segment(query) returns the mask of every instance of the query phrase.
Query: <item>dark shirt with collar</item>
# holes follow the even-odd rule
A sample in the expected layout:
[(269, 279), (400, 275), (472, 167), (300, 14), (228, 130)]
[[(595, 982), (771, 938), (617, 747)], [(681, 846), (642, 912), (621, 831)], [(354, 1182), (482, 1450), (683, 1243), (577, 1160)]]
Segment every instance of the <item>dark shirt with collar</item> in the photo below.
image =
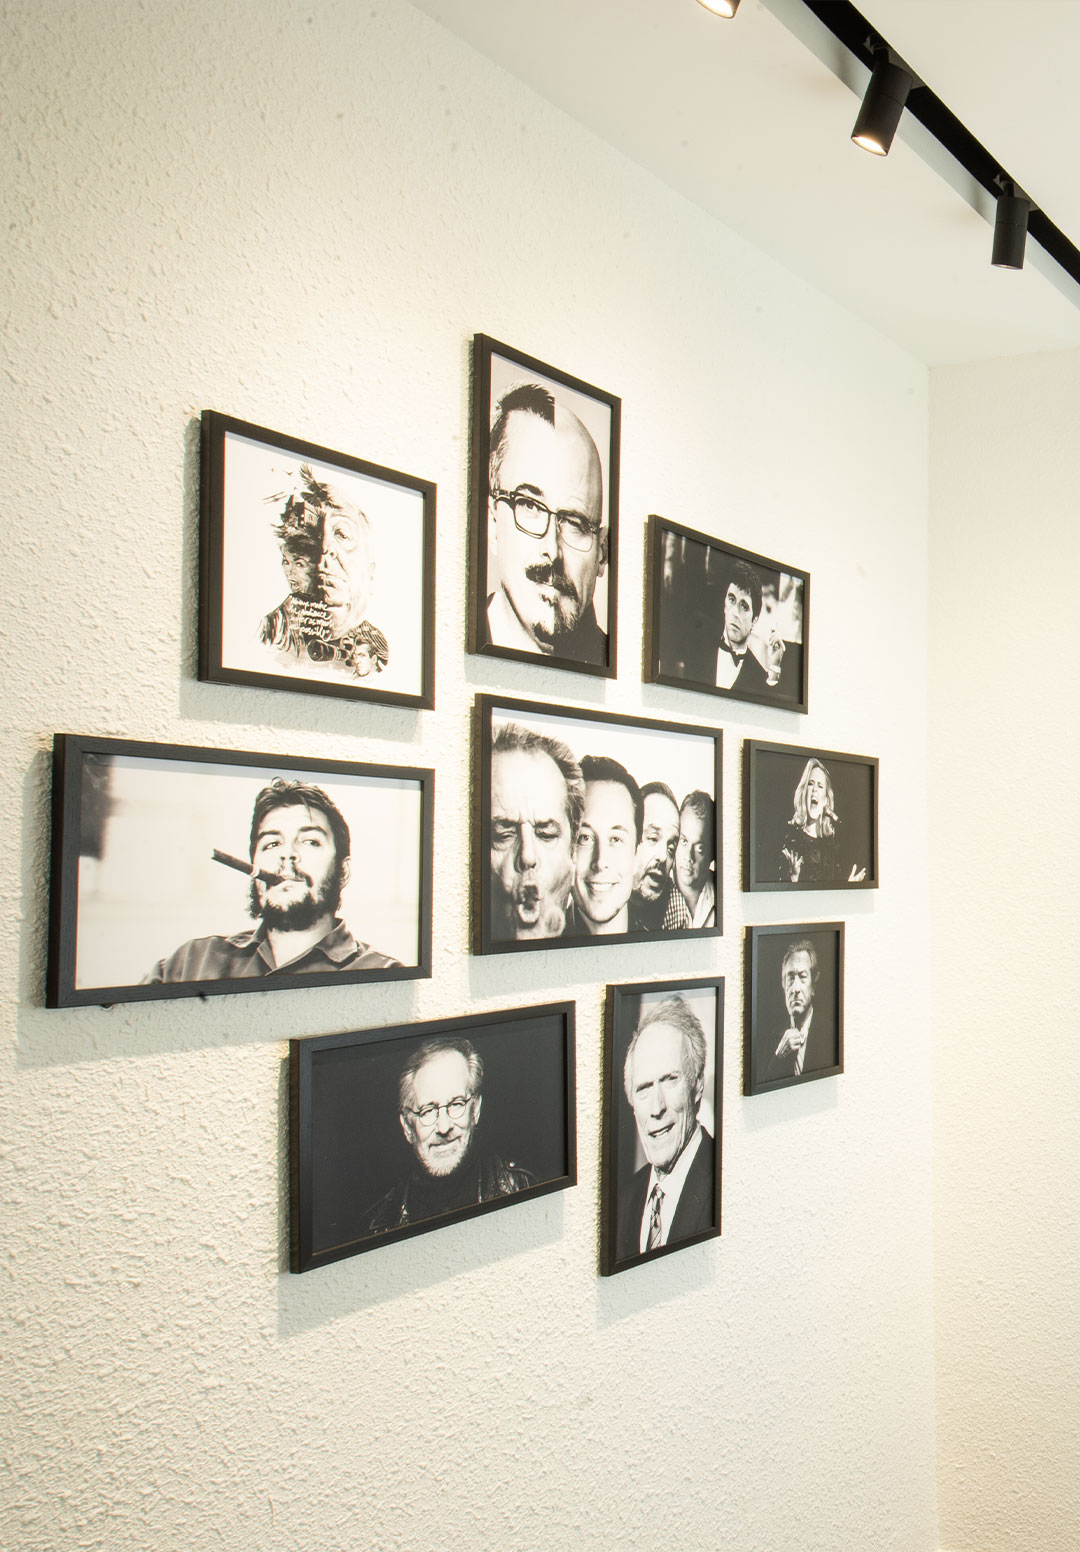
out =
[(494, 1151), (462, 1164), (450, 1177), (432, 1177), (416, 1167), (407, 1177), (400, 1181), (366, 1213), (368, 1234), (378, 1234), (416, 1222), (428, 1220), (460, 1208), (493, 1200), (501, 1196), (516, 1193), (536, 1185), (538, 1177), (515, 1160), (505, 1160)]
[(331, 931), (299, 957), (282, 966), (275, 965), (263, 926), (227, 937), (211, 936), (189, 940), (167, 958), (160, 961), (143, 979), (142, 984), (175, 983), (205, 980), (258, 978), (269, 976), (396, 968), (400, 962), (355, 939), (339, 917)]
[(660, 902), (646, 902), (635, 890), (631, 895), (629, 905), (629, 931), (651, 931), (655, 932), (678, 930), (691, 926), (691, 914), (673, 882), (664, 901)]

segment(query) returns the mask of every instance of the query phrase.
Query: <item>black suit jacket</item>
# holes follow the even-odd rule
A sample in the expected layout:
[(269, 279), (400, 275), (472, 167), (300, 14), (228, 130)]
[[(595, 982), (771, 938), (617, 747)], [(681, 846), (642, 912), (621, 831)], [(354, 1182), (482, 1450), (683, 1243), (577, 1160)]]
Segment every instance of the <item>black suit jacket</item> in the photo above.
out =
[[(700, 1146), (688, 1172), (676, 1209), (667, 1243), (670, 1245), (716, 1226), (715, 1175), (715, 1145), (713, 1137), (702, 1126)], [(618, 1214), (616, 1259), (623, 1260), (640, 1255), (640, 1236), (651, 1168), (647, 1163), (634, 1174)]]

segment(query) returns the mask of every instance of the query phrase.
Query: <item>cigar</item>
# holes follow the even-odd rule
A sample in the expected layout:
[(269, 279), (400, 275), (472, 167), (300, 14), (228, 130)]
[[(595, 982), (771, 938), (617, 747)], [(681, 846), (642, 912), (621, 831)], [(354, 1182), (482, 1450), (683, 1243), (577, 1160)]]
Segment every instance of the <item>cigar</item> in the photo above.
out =
[(253, 875), (251, 863), (230, 855), (215, 848), (212, 852), (212, 860), (234, 869), (249, 876), (253, 876), (266, 883), (271, 885), (282, 882), (284, 875), (260, 870)]

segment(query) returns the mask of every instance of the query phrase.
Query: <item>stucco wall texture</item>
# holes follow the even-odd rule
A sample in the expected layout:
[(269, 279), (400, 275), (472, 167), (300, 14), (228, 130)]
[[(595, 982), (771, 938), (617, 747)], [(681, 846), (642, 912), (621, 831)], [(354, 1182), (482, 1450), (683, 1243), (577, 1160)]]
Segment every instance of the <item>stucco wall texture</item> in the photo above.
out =
[[(922, 1552), (935, 1546), (926, 820), (926, 371), (398, 0), (161, 5), (10, 0), (0, 22), (5, 67), (3, 317), (3, 811), (0, 1068), (5, 1473), (0, 1544), (28, 1552), (409, 1549), (737, 1548), (739, 1552)], [(436, 767), (434, 973), (430, 981), (46, 1013), (43, 998), (50, 740), (56, 730)], [(299, 1277), (287, 1273), (285, 1062), (287, 1038), (552, 999), (578, 1001), (579, 1187)], [(719, 941), (475, 958), (467, 953), (471, 697), (481, 690), (724, 725), (725, 936)], [(197, 415), (207, 406), (438, 481), (437, 710), (421, 713), (195, 682)], [(624, 397), (619, 679), (611, 683), (464, 655), (469, 340), (481, 329)], [(601, 1017), (607, 981), (724, 974), (727, 978), (723, 1237), (609, 1281), (597, 1279)], [(643, 535), (652, 510), (812, 571), (811, 713), (805, 719), (640, 685)], [(745, 734), (881, 756), (881, 891), (786, 900), (739, 893), (741, 739)], [(846, 1074), (755, 1100), (741, 1098), (742, 929), (744, 922), (847, 918)]]

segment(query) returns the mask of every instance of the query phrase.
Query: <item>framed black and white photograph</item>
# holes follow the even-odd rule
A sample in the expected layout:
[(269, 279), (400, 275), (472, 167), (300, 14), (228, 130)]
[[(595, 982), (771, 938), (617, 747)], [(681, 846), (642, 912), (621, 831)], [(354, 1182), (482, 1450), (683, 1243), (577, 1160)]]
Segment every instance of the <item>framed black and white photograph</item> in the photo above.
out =
[(59, 734), (54, 739), (52, 872), (46, 1006), (58, 1007), (177, 997), (426, 977), (431, 975), (431, 884), (434, 777), (433, 771)]
[(647, 605), (645, 619), (645, 680), (804, 713), (808, 710), (809, 574), (789, 564), (772, 560), (651, 514), (648, 523)]
[(489, 953), (671, 937), (718, 936), (722, 933), (721, 730), (481, 695), (476, 700), (479, 809), (475, 822), (474, 895), (476, 902), (476, 953)]
[(743, 1076), (744, 1095), (754, 1095), (843, 1073), (843, 1002), (844, 922), (752, 926), (746, 929), (745, 964), (746, 983)]
[(608, 986), (605, 1047), (601, 1275), (610, 1275), (721, 1234), (721, 1190), (724, 980), (713, 978)]
[(298, 1273), (576, 1184), (574, 1003), (562, 1003), (290, 1041), (290, 1268)]
[(474, 338), (469, 650), (615, 678), (618, 534), (620, 399), (482, 334)]
[(878, 758), (748, 740), (744, 741), (744, 888), (749, 891), (868, 889), (878, 888)]
[(434, 632), (435, 486), (431, 482), (207, 410), (201, 417), (201, 500), (199, 678), (213, 682), (285, 689), (429, 709), (434, 705)]

